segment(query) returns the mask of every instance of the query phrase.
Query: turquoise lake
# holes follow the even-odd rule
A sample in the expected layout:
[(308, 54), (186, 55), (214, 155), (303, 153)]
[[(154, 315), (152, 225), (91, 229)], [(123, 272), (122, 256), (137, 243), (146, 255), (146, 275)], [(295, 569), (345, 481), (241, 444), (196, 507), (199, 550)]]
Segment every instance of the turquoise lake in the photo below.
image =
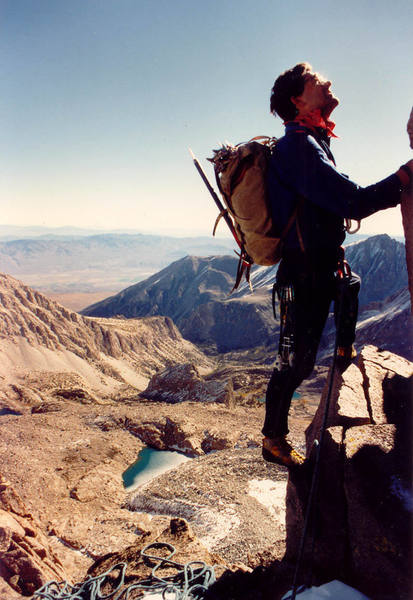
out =
[(140, 451), (137, 459), (122, 475), (124, 486), (126, 488), (134, 488), (165, 472), (170, 469), (183, 463), (191, 459), (181, 453), (172, 451), (162, 451), (147, 447)]

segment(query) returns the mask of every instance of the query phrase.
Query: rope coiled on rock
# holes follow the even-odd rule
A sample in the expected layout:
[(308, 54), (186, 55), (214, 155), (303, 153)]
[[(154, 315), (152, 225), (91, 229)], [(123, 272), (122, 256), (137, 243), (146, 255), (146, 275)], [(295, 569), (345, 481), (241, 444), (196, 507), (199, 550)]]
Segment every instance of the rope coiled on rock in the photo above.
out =
[[(209, 586), (216, 581), (214, 568), (201, 561), (190, 561), (186, 563), (181, 563), (171, 560), (176, 551), (173, 545), (165, 542), (155, 542), (146, 546), (141, 550), (140, 554), (146, 564), (152, 561), (156, 562), (149, 578), (124, 587), (127, 562), (118, 563), (105, 572), (95, 577), (88, 576), (83, 582), (72, 585), (65, 581), (61, 582), (52, 581), (47, 583), (33, 594), (33, 600), (128, 600), (130, 593), (134, 590), (138, 590), (150, 592), (157, 592), (166, 600), (166, 594), (175, 594), (174, 600), (201, 600)], [(109, 575), (119, 568), (119, 580), (115, 590), (107, 594), (102, 593), (102, 587), (106, 582)], [(156, 575), (159, 568), (172, 567), (178, 571), (174, 575), (163, 577)], [(165, 558), (147, 553), (151, 549), (161, 549), (166, 547), (171, 553)]]

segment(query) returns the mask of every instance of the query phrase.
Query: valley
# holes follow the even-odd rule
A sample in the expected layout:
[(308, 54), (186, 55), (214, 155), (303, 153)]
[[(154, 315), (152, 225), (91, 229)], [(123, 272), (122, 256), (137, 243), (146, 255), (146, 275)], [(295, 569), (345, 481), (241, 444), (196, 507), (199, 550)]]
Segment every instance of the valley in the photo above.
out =
[[(16, 277), (31, 287), (65, 301), (68, 308), (79, 310), (96, 300), (112, 295), (127, 286), (144, 279), (166, 266), (171, 262), (190, 253), (202, 256), (232, 252), (233, 244), (231, 239), (206, 237), (182, 238), (134, 233), (107, 233), (68, 231), (53, 230), (33, 235), (33, 231), (20, 228), (11, 234), (0, 236), (0, 271)], [(82, 307), (78, 305), (83, 298), (85, 302)]]
[[(230, 256), (186, 257), (179, 259), (153, 275), (77, 313), (7, 274), (0, 275), (0, 533), (5, 535), (4, 568), (0, 570), (0, 598), (9, 600), (30, 594), (57, 569), (60, 578), (79, 579), (104, 556), (164, 535), (172, 518), (186, 518), (202, 548), (228, 569), (246, 571), (282, 561), (287, 547), (286, 510), (287, 470), (261, 460), (261, 442), (265, 389), (272, 370), (278, 324), (273, 319), (270, 297), (274, 270), (257, 268), (253, 271), (253, 293), (244, 285), (230, 296), (236, 259)], [(384, 364), (393, 365), (383, 348), (408, 358), (412, 351), (410, 304), (402, 245), (384, 235), (349, 246), (347, 255), (366, 283), (358, 328), (358, 348), (376, 341), (384, 353)], [(290, 436), (296, 448), (306, 451), (305, 430), (313, 420), (327, 378), (334, 333), (329, 323), (320, 350), (318, 364), (311, 378), (302, 383), (292, 404)], [(191, 459), (131, 490), (124, 489), (122, 475), (144, 448), (178, 451)], [(399, 372), (409, 372), (408, 362), (400, 358)]]
[[(275, 475), (286, 489), (286, 469), (264, 464), (260, 456), (261, 428), (264, 411), (261, 399), (272, 367), (248, 365), (205, 355), (195, 345), (184, 339), (169, 317), (155, 316), (137, 319), (91, 318), (72, 312), (9, 276), (0, 276), (0, 446), (2, 486), (17, 495), (24, 508), (22, 512), (39, 532), (36, 539), (47, 536), (46, 554), (53, 564), (60, 564), (66, 577), (77, 579), (99, 556), (121, 549), (147, 534), (154, 535), (166, 527), (171, 516), (181, 515), (188, 519), (198, 537), (214, 552), (224, 552), (230, 562), (255, 565), (257, 550), (266, 550), (269, 556), (282, 556), (285, 531), (282, 521), (283, 509), (278, 507), (264, 537), (258, 525), (270, 509), (257, 501), (257, 481), (273, 481)], [(140, 451), (147, 446), (160, 449), (178, 450), (193, 459), (158, 479), (165, 494), (153, 504), (142, 504), (141, 490), (126, 494), (121, 475), (136, 459)], [(197, 365), (186, 369), (187, 380), (180, 375), (171, 393), (177, 395), (173, 403), (144, 397), (148, 383), (169, 369), (180, 371), (184, 365)], [(30, 564), (34, 579), (17, 559), (7, 563), (24, 578), (12, 588), (23, 592), (41, 578), (42, 568), (30, 549), (34, 541), (24, 539), (16, 543)], [(295, 402), (292, 434), (303, 447), (305, 428), (315, 411), (317, 394), (310, 389)], [(144, 498), (158, 498), (154, 481), (145, 484)], [(0, 517), (8, 512), (6, 501), (0, 504)], [(222, 498), (217, 514), (217, 493)], [(4, 585), (11, 580), (6, 570)], [(187, 399), (182, 402), (181, 395), (186, 389)], [(222, 519), (231, 526), (221, 528)], [(18, 514), (12, 517), (22, 523)]]

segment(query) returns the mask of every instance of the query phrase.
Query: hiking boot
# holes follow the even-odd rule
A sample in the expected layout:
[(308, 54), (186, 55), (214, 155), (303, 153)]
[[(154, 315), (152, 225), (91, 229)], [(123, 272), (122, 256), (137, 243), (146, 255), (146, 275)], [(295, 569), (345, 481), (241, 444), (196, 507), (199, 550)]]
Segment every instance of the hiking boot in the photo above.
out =
[(343, 368), (347, 368), (355, 357), (357, 356), (357, 352), (353, 344), (350, 346), (339, 346), (337, 349), (337, 354), (336, 361), (339, 367)]
[(300, 466), (305, 462), (305, 457), (298, 453), (287, 440), (286, 437), (270, 438), (266, 437), (263, 439), (262, 454), (264, 460), (284, 466), (288, 468), (292, 468)]

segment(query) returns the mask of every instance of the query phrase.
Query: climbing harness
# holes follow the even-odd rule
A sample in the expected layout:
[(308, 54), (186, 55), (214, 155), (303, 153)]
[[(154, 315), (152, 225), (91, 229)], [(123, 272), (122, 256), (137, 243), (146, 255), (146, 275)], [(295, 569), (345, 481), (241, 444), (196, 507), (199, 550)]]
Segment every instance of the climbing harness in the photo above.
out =
[[(338, 297), (338, 316), (337, 321), (334, 351), (327, 396), (319, 435), (319, 439), (314, 441), (315, 454), (315, 460), (304, 523), (303, 531), (300, 541), (298, 557), (295, 570), (291, 595), (287, 600), (295, 600), (298, 591), (311, 586), (301, 586), (298, 589), (298, 580), (301, 569), (306, 541), (310, 522), (314, 508), (318, 489), (321, 461), (325, 431), (326, 431), (332, 391), (337, 360), (339, 325), (342, 319), (344, 290), (352, 275), (350, 266), (344, 258), (344, 252), (340, 259), (337, 271), (337, 276), (339, 292)], [(315, 542), (315, 526), (313, 526), (311, 545), (311, 556), (313, 558)], [(312, 563), (310, 569), (312, 575)]]
[[(209, 586), (216, 581), (214, 567), (208, 566), (202, 561), (191, 561), (184, 564), (171, 560), (176, 551), (173, 545), (165, 542), (155, 542), (146, 546), (141, 550), (140, 555), (146, 565), (150, 566), (154, 565), (149, 578), (124, 587), (127, 562), (121, 562), (115, 565), (105, 572), (95, 577), (88, 576), (83, 582), (72, 585), (66, 582), (51, 581), (35, 592), (33, 600), (127, 600), (133, 590), (142, 591), (142, 597), (145, 592), (152, 593), (157, 593), (165, 600), (201, 600)], [(107, 582), (108, 576), (119, 570), (117, 585), (115, 589), (108, 593), (103, 593), (102, 588)], [(163, 568), (171, 568), (176, 569), (176, 573), (170, 576), (162, 577), (158, 574), (158, 570)], [(166, 558), (150, 554), (149, 551), (166, 548), (170, 553)]]
[(275, 364), (275, 368), (282, 371), (292, 367), (295, 359), (295, 299), (294, 288), (291, 284), (287, 285), (278, 285), (276, 282), (273, 287), (273, 308), (274, 316), (276, 319), (275, 302), (275, 294), (278, 295), (280, 306), (280, 324), (279, 349)]

